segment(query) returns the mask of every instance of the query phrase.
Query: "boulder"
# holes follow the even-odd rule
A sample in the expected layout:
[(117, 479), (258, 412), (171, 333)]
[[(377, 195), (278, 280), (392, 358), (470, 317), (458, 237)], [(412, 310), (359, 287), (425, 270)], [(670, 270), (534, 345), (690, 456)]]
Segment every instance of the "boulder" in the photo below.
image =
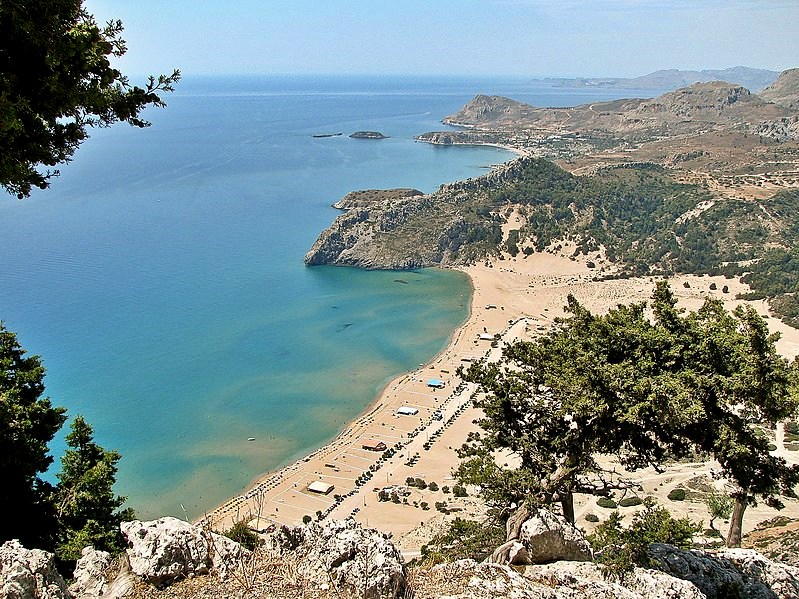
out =
[(184, 521), (169, 516), (156, 520), (147, 522), (135, 521), (121, 523), (121, 531), (130, 544), (127, 552), (132, 572), (146, 581), (157, 586), (163, 586), (175, 580), (209, 573), (212, 569), (223, 578), (227, 575), (231, 567), (235, 566), (250, 553), (238, 544), (231, 540)]
[(650, 556), (663, 572), (675, 577), (690, 581), (709, 598), (744, 597), (748, 599), (790, 599), (799, 598), (799, 571), (796, 567), (775, 563), (753, 550), (732, 549), (714, 553), (696, 550), (684, 550), (668, 545), (656, 543), (650, 546), (649, 551)]
[(605, 578), (600, 567), (592, 562), (575, 562), (562, 561), (549, 564), (528, 566), (522, 571), (525, 577), (537, 582), (554, 586), (566, 597), (583, 597), (617, 599), (705, 599), (705, 595), (691, 582), (672, 577), (664, 573), (652, 570), (637, 568), (621, 581), (610, 581)]
[(590, 561), (592, 557), (591, 549), (582, 532), (562, 517), (542, 509), (524, 523), (521, 527), (519, 540), (527, 549), (527, 563), (536, 564), (551, 562), (560, 560), (577, 561)]
[(7, 599), (65, 599), (70, 597), (66, 583), (55, 567), (53, 554), (45, 551), (36, 549), (30, 550), (25, 548), (16, 539), (4, 543), (0, 548), (0, 597)]
[(285, 555), (291, 554), (297, 565), (298, 573), (320, 587), (332, 582), (337, 588), (355, 596), (371, 599), (385, 599), (403, 596), (406, 586), (406, 575), (402, 556), (387, 536), (372, 529), (366, 529), (352, 519), (327, 521), (323, 524), (316, 522), (294, 528), (282, 527), (273, 540), (274, 548)]
[(799, 568), (772, 561), (756, 551), (749, 549), (729, 549), (718, 552), (719, 558), (728, 560), (734, 564), (742, 574), (744, 585), (744, 597), (757, 596), (758, 589), (763, 585), (769, 589), (778, 597), (785, 599), (799, 598)]
[(73, 582), (69, 587), (70, 593), (77, 598), (99, 597), (107, 591), (108, 583), (105, 573), (111, 563), (111, 553), (94, 549), (94, 547), (88, 546), (83, 549), (76, 565), (73, 576)]

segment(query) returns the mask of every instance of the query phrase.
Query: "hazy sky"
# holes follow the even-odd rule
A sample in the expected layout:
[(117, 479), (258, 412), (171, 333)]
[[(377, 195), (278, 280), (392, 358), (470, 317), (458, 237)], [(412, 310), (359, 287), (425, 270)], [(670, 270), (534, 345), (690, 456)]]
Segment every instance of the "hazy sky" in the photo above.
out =
[(283, 0), (86, 0), (86, 6), (102, 22), (117, 17), (125, 23), (129, 54), (119, 63), (125, 72), (134, 74), (164, 72), (178, 66), (187, 74), (295, 73), (448, 74), (547, 76), (634, 76), (665, 68), (700, 69), (741, 65), (779, 70), (799, 66), (799, 0)]

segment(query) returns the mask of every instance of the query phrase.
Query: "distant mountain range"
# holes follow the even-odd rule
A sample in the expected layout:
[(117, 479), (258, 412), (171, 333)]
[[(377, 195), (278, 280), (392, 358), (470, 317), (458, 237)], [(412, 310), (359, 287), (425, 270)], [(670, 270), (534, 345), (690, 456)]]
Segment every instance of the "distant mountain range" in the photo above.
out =
[(711, 69), (696, 71), (672, 69), (660, 70), (641, 76), (633, 78), (548, 78), (544, 81), (554, 82), (558, 87), (594, 87), (628, 89), (653, 89), (660, 90), (677, 89), (697, 83), (703, 83), (713, 81), (723, 81), (740, 85), (754, 92), (760, 91), (773, 83), (779, 77), (779, 72), (762, 69), (758, 69), (740, 66), (718, 70)]

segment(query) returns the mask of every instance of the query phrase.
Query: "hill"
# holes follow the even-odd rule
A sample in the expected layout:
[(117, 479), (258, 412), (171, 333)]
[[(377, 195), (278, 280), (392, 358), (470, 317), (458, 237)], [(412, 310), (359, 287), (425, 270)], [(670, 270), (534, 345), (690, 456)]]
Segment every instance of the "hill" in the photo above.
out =
[(774, 123), (797, 114), (791, 109), (768, 102), (741, 86), (718, 81), (699, 83), (650, 99), (629, 99), (595, 103), (566, 108), (539, 108), (500, 96), (478, 95), (458, 112), (442, 120), (446, 124), (479, 129), (496, 128), (508, 130), (533, 129), (550, 133), (574, 132), (611, 134), (638, 138), (657, 135), (678, 135), (718, 128), (745, 127), (753, 130), (763, 123)]
[(659, 70), (642, 76), (631, 78), (591, 78), (555, 79), (556, 85), (560, 87), (597, 87), (623, 89), (652, 89), (656, 90), (675, 89), (691, 85), (695, 83), (704, 83), (717, 80), (739, 85), (755, 91), (764, 89), (776, 80), (778, 73), (774, 71), (739, 66), (725, 69), (710, 69), (698, 71), (673, 69)]
[(783, 71), (775, 82), (761, 92), (759, 96), (763, 99), (781, 106), (795, 110), (799, 110), (799, 68)]

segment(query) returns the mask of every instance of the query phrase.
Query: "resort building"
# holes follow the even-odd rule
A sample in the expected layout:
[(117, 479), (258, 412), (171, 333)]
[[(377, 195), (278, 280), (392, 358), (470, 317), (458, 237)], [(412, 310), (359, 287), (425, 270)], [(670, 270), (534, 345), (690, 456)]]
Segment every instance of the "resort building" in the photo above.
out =
[(417, 415), (419, 411), (417, 408), (407, 406), (403, 406), (398, 409), (397, 412), (398, 415)]
[(362, 448), (366, 450), (380, 452), (385, 451), (387, 448), (386, 444), (382, 441), (372, 439), (362, 442)]
[(313, 481), (308, 485), (307, 490), (314, 493), (322, 494), (327, 495), (334, 489), (334, 485), (320, 481)]

